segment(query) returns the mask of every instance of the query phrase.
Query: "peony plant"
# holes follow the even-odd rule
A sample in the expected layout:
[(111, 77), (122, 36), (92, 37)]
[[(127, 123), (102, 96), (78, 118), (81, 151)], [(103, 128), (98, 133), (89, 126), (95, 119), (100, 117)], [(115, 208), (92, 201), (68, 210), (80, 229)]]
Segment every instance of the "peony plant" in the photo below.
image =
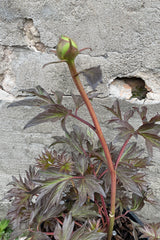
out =
[[(135, 229), (134, 225), (129, 218), (135, 219), (133, 212), (140, 210), (144, 205), (146, 201), (153, 203), (154, 201), (150, 193), (148, 184), (145, 178), (144, 169), (149, 166), (153, 155), (153, 147), (160, 148), (160, 125), (156, 123), (160, 120), (160, 115), (158, 114), (147, 120), (147, 107), (135, 107), (124, 113), (122, 113), (118, 100), (115, 101), (111, 107), (103, 106), (104, 111), (109, 111), (113, 114), (113, 118), (107, 122), (109, 124), (114, 123), (119, 125), (117, 129), (119, 132), (116, 138), (118, 146), (110, 142), (104, 135), (95, 112), (90, 101), (99, 94), (95, 90), (98, 83), (102, 81), (102, 72), (100, 66), (94, 67), (77, 72), (75, 62), (75, 57), (87, 48), (79, 50), (75, 42), (70, 37), (62, 36), (59, 41), (56, 50), (52, 50), (60, 60), (56, 62), (47, 63), (44, 67), (53, 63), (66, 63), (74, 83), (80, 94), (76, 95), (72, 94), (72, 98), (74, 107), (67, 107), (67, 102), (64, 103), (64, 94), (60, 91), (54, 91), (54, 94), (49, 94), (40, 86), (30, 89), (23, 90), (30, 95), (22, 100), (10, 104), (10, 107), (21, 106), (37, 106), (41, 108), (42, 112), (32, 119), (25, 125), (25, 129), (29, 127), (49, 121), (53, 122), (60, 121), (64, 136), (54, 136), (54, 141), (48, 149), (44, 149), (42, 153), (35, 159), (35, 165), (30, 167), (26, 173), (26, 177), (18, 179), (14, 177), (11, 183), (12, 187), (7, 194), (7, 198), (11, 201), (11, 208), (7, 214), (13, 225), (12, 239), (25, 234), (26, 239), (50, 240), (48, 239), (61, 240), (94, 240), (105, 239), (109, 240), (120, 239), (138, 239), (140, 235), (139, 231)], [(79, 109), (84, 105), (87, 107), (89, 115), (91, 116), (92, 122), (88, 122), (79, 115)], [(80, 80), (80, 74), (83, 74), (94, 91), (88, 93), (87, 94)], [(135, 129), (129, 122), (136, 112), (139, 115), (141, 122), (139, 127)], [(145, 145), (148, 153), (147, 157), (144, 152), (133, 139), (139, 137), (145, 139)], [(71, 130), (68, 130), (67, 125), (71, 118), (75, 119), (85, 125), (84, 129), (77, 125), (73, 125)], [(127, 230), (125, 232), (121, 225), (125, 225)], [(144, 225), (139, 219), (138, 223), (142, 226)], [(145, 233), (145, 227), (142, 234), (146, 237)]]

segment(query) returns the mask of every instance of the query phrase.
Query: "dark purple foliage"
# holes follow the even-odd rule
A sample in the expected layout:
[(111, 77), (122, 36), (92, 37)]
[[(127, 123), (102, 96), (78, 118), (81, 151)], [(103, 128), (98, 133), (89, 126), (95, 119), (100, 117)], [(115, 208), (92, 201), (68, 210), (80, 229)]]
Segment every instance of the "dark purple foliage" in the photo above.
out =
[[(104, 162), (105, 158), (103, 148), (92, 131), (87, 131), (76, 125), (73, 125), (71, 130), (67, 130), (68, 117), (72, 115), (72, 108), (62, 104), (64, 93), (55, 91), (52, 96), (39, 86), (34, 89), (24, 90), (29, 96), (17, 102), (10, 104), (11, 107), (20, 106), (37, 106), (44, 110), (27, 123), (25, 128), (49, 121), (61, 121), (61, 125), (65, 135), (63, 136), (54, 136), (54, 141), (50, 149), (46, 149), (37, 157), (35, 166), (31, 167), (26, 172), (26, 177), (18, 179), (14, 177), (11, 183), (12, 187), (8, 192), (6, 197), (12, 202), (8, 215), (13, 225), (14, 230), (12, 235), (12, 239), (24, 233), (32, 239), (75, 240), (100, 240), (105, 236), (104, 211), (102, 204), (102, 198), (107, 210), (110, 203), (111, 183), (108, 167)], [(112, 143), (108, 144), (114, 165), (117, 165), (117, 187), (116, 202), (117, 210), (122, 214), (124, 207), (133, 211), (141, 209), (146, 201), (151, 201), (147, 195), (148, 191), (148, 186), (144, 179), (145, 175), (143, 171), (150, 163), (149, 159), (144, 152), (135, 142), (127, 143), (123, 152), (120, 156), (119, 154), (122, 149)], [(132, 137), (143, 136), (150, 158), (152, 155), (153, 147), (160, 148), (160, 125), (156, 122), (160, 121), (159, 113), (148, 121), (146, 116), (147, 112), (146, 107), (132, 109), (123, 114), (120, 109), (119, 102), (115, 101), (112, 107), (104, 107), (115, 116), (108, 122), (118, 124), (117, 130), (119, 131), (115, 142), (126, 142)], [(98, 81), (101, 81), (101, 69), (98, 67), (85, 70), (82, 73), (86, 76), (87, 80), (93, 88), (97, 86)], [(142, 123), (136, 130), (129, 121), (137, 111), (139, 115)], [(84, 103), (79, 95), (72, 95), (73, 100), (76, 112)], [(88, 95), (90, 99), (98, 95), (91, 92)], [(56, 143), (60, 145), (59, 150), (55, 148)]]

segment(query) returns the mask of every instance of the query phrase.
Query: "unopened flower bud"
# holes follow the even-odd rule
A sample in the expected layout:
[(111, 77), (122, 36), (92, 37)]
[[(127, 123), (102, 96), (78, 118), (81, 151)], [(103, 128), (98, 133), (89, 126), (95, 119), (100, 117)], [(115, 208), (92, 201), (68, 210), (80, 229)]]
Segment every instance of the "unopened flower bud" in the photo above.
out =
[(78, 54), (79, 53), (78, 48), (76, 44), (73, 40), (68, 37), (64, 36), (61, 36), (61, 37), (57, 46), (56, 53), (58, 57), (60, 60), (73, 61)]

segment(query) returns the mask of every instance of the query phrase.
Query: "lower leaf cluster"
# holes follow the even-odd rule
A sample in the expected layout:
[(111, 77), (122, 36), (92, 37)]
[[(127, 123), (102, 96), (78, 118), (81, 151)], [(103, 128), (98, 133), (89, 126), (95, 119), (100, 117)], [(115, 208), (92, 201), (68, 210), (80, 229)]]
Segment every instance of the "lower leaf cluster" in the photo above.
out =
[[(109, 211), (110, 185), (110, 176), (108, 172), (107, 166), (103, 164), (104, 155), (101, 146), (86, 135), (83, 140), (79, 142), (78, 149), (83, 149), (82, 153), (74, 151), (74, 144), (70, 144), (73, 151), (68, 152), (45, 149), (41, 155), (36, 160), (36, 164), (27, 171), (24, 180), (20, 175), (19, 179), (13, 177), (13, 181), (10, 184), (14, 187), (7, 193), (7, 198), (13, 202), (10, 209), (8, 215), (13, 225), (14, 230), (12, 234), (12, 239), (25, 233), (27, 237), (33, 237), (30, 239), (48, 239), (63, 240), (94, 239), (96, 240), (101, 239), (105, 236), (106, 226), (106, 221), (102, 204), (101, 198), (104, 199), (107, 211)], [(134, 142), (126, 148), (126, 151), (121, 158), (121, 162), (117, 171), (117, 209), (121, 214), (125, 207), (134, 210), (140, 209), (144, 204), (145, 199), (144, 194), (146, 188), (143, 176), (138, 173), (140, 163), (143, 162), (142, 169), (147, 161), (140, 158), (141, 151), (137, 148)], [(114, 148), (113, 161), (115, 161), (116, 156), (114, 146), (110, 145), (111, 153)], [(75, 143), (78, 144), (78, 139)], [(66, 144), (68, 145), (68, 139)]]

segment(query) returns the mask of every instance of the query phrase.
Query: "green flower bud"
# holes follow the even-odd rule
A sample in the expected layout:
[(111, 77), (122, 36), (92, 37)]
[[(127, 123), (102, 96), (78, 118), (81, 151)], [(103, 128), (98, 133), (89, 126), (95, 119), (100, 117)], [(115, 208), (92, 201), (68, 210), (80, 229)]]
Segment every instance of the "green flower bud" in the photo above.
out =
[(78, 48), (76, 44), (73, 40), (68, 37), (65, 36), (61, 36), (61, 37), (58, 44), (56, 49), (56, 53), (58, 57), (60, 60), (73, 61), (78, 54), (79, 53)]

